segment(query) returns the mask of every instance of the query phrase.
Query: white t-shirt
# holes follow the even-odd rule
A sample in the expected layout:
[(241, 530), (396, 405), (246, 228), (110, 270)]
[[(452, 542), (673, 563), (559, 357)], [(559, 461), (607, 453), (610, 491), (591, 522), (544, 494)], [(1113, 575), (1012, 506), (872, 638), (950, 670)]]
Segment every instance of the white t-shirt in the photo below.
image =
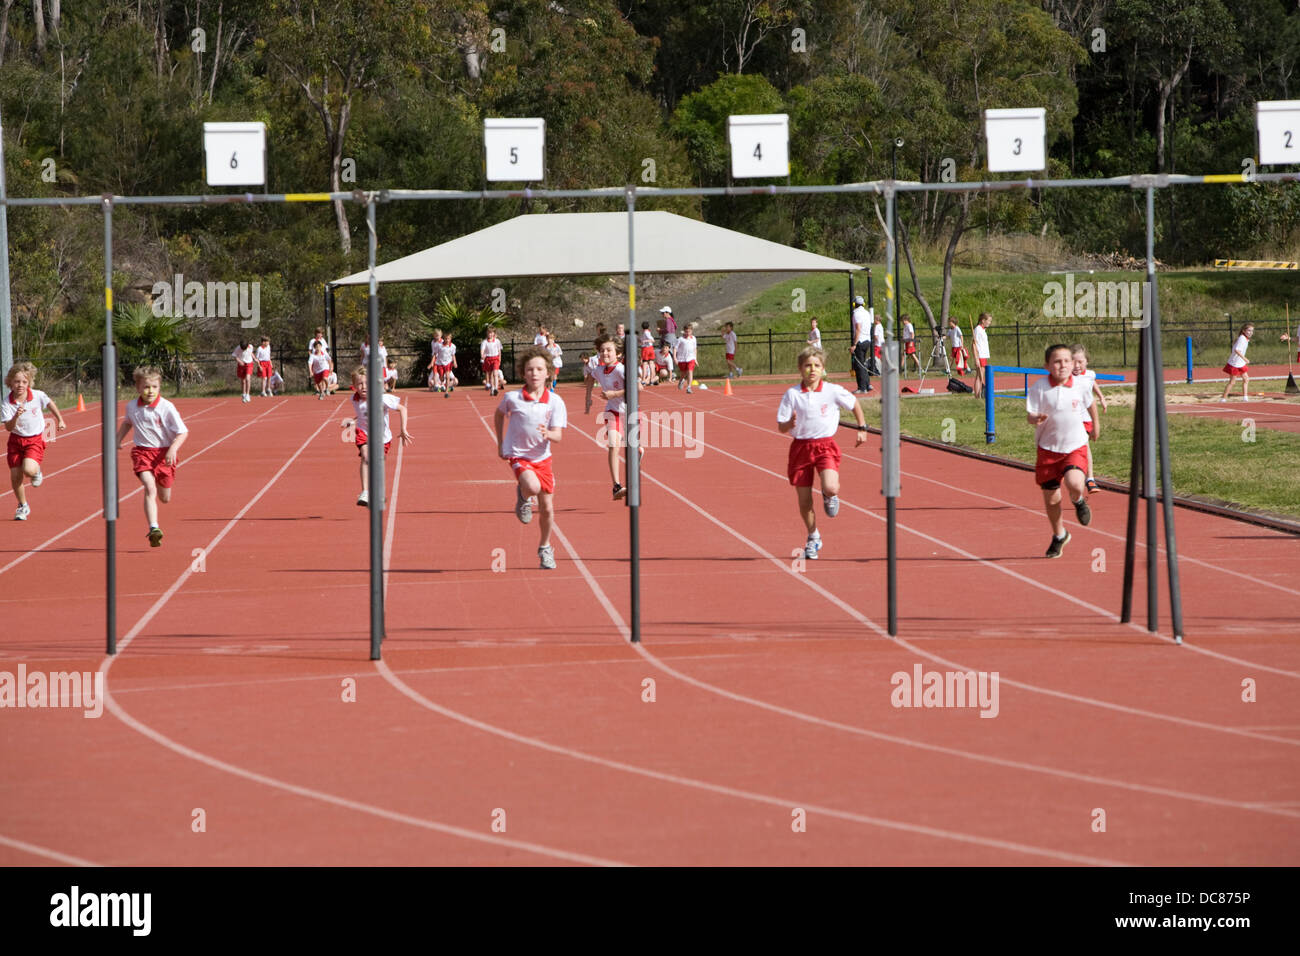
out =
[(903, 342), (910, 342), (915, 340), (915, 332), (914, 327), (910, 320), (905, 320), (902, 324), (901, 338)]
[(1029, 415), (1047, 414), (1047, 419), (1036, 426), (1035, 436), (1038, 447), (1050, 452), (1067, 453), (1082, 447), (1087, 441), (1087, 434), (1083, 426), (1082, 412), (1090, 403), (1091, 384), (1082, 377), (1070, 376), (1063, 385), (1053, 386), (1050, 376), (1044, 376), (1031, 384), (1026, 395), (1026, 410)]
[(821, 331), (817, 328), (811, 328), (808, 335), (807, 340), (808, 344), (820, 348), (822, 344)]
[(872, 324), (874, 320), (873, 310), (869, 310), (859, 304), (852, 312), (852, 320), (855, 338), (855, 344), (870, 341)]
[(245, 365), (250, 364), (254, 361), (254, 351), (253, 346), (249, 345), (246, 349), (242, 349), (237, 348), (232, 352), (232, 356), (240, 363)]
[(562, 349), (558, 343), (546, 346), (546, 350), (552, 357), (553, 366), (558, 369), (562, 366)]
[(653, 348), (654, 340), (652, 332), (648, 329), (643, 329), (640, 338), (640, 344), (642, 348), (648, 347)]
[[(1086, 382), (1088, 394), (1092, 395), (1092, 390), (1095, 385), (1097, 373), (1093, 370), (1089, 369), (1081, 375), (1077, 377), (1082, 381)], [(1092, 421), (1092, 417), (1086, 406), (1082, 410), (1082, 421), (1087, 423)]]
[(321, 336), (317, 338), (313, 338), (309, 344), (308, 351), (310, 355), (314, 353), (315, 347), (318, 343), (323, 347), (324, 352), (328, 355), (329, 351), (329, 346), (327, 340)]
[[(384, 394), (382, 398), (383, 440), (386, 445), (393, 440), (389, 422), (389, 410), (401, 407), (401, 400), (394, 394)], [(354, 410), (355, 428), (358, 435), (365, 435), (368, 424), (368, 400), (360, 400), (354, 392), (351, 398)]]
[(540, 333), (534, 336), (533, 345), (538, 346), (545, 347), (547, 343), (546, 337)]
[(500, 339), (485, 339), (481, 341), (480, 352), (481, 358), (488, 358), (501, 356), (502, 351), (502, 344)]
[(814, 391), (805, 390), (802, 385), (790, 387), (782, 397), (777, 414), (777, 422), (784, 423), (795, 417), (795, 424), (790, 434), (796, 439), (813, 439), (834, 437), (840, 422), (839, 409), (852, 409), (857, 401), (853, 394), (841, 386), (822, 380)]
[(737, 337), (733, 330), (722, 335), (725, 353), (734, 356), (736, 350)]
[(564, 402), (556, 393), (544, 388), (539, 400), (525, 398), (525, 390), (521, 389), (504, 393), (497, 410), (506, 415), (501, 451), (509, 458), (522, 458), (532, 461), (540, 461), (551, 457), (550, 441), (542, 437), (538, 431), (538, 425), (544, 425), (548, 428), (562, 428), (567, 426), (567, 412)]
[(6, 422), (18, 415), (18, 420), (12, 433), (22, 437), (32, 437), (43, 434), (44, 422), (43, 410), (51, 404), (47, 394), (42, 391), (28, 388), (29, 396), (20, 413), (12, 391), (6, 391), (4, 400), (0, 407), (0, 419)]
[(150, 405), (143, 405), (140, 398), (126, 402), (125, 416), (134, 428), (134, 445), (142, 447), (155, 448), (169, 447), (179, 435), (188, 431), (173, 403), (160, 396)]
[(952, 348), (958, 348), (962, 347), (964, 339), (960, 325), (956, 323), (950, 323), (948, 331), (948, 336), (950, 344)]
[(1244, 357), (1250, 341), (1244, 334), (1238, 336), (1233, 346), (1233, 350), (1228, 360), (1227, 364), (1234, 368), (1243, 368), (1247, 363)]
[(973, 332), (974, 339), (975, 357), (978, 359), (987, 359), (990, 357), (987, 330), (981, 325), (977, 324)]
[(313, 354), (310, 359), (310, 369), (313, 375), (330, 369), (330, 360), (327, 354), (321, 353), (319, 354)]
[(885, 338), (883, 323), (876, 323), (873, 328), (873, 344), (876, 346), (883, 346)]
[(693, 335), (688, 337), (683, 335), (676, 340), (676, 359), (678, 363), (691, 362), (696, 361), (697, 347), (697, 340)]
[(437, 354), (436, 364), (442, 366), (449, 366), (453, 363), (456, 351), (456, 345), (444, 343), (437, 346)]
[(673, 356), (669, 353), (665, 353), (662, 351), (656, 353), (656, 365), (661, 368), (672, 369), (674, 365)]
[(394, 367), (386, 367), (385, 372), (385, 382), (396, 382), (398, 378), (398, 370)]
[[(593, 371), (593, 377), (600, 388), (605, 391), (620, 391), (624, 389), (626, 381), (624, 364), (620, 362), (609, 368), (599, 363)], [(621, 398), (607, 399), (605, 409), (609, 411), (624, 412), (626, 408), (625, 400)]]
[(270, 346), (261, 346), (259, 345), (256, 350), (256, 360), (259, 362), (271, 362), (271, 350)]

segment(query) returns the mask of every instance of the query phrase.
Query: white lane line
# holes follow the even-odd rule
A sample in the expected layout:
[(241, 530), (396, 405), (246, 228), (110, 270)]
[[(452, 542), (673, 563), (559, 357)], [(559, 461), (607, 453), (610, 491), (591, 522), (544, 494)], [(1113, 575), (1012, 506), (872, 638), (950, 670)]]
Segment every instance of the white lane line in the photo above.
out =
[(103, 865), (23, 841), (0, 835), (0, 845), (5, 845), (29, 854), (43, 857), (72, 866), (85, 867), (99, 867)]

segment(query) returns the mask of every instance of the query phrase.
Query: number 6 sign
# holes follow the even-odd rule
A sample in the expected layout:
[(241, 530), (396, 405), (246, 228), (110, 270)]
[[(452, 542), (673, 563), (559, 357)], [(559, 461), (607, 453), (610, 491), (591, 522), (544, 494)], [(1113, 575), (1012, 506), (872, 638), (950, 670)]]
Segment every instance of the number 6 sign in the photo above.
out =
[(231, 186), (266, 185), (266, 171), (265, 125), (260, 122), (211, 122), (204, 124), (204, 140), (206, 183), (215, 186)]
[(1022, 109), (985, 109), (985, 126), (989, 172), (1040, 171), (1046, 169), (1045, 124), (1045, 108), (1026, 108)]
[(736, 179), (745, 178), (783, 177), (789, 176), (788, 143), (788, 114), (752, 114), (748, 115), (733, 115), (728, 117), (728, 137), (731, 150), (732, 177)]
[(1274, 165), (1300, 164), (1300, 100), (1287, 101), (1257, 101), (1257, 128), (1259, 147), (1259, 160), (1261, 164)]

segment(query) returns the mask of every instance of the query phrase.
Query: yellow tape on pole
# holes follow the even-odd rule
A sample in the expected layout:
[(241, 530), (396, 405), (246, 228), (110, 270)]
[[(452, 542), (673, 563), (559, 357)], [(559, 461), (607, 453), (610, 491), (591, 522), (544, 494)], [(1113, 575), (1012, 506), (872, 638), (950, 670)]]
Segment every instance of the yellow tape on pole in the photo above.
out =
[(106, 305), (106, 309), (111, 312), (113, 307), (113, 292), (111, 287), (106, 287), (105, 291)]
[(1244, 173), (1235, 173), (1233, 174), (1208, 174), (1203, 176), (1203, 182), (1208, 183), (1236, 183), (1251, 182), (1245, 178)]
[(629, 296), (629, 309), (634, 311), (636, 307), (635, 284), (630, 284), (628, 292)]
[(286, 193), (284, 199), (288, 202), (299, 202), (330, 201), (330, 193)]

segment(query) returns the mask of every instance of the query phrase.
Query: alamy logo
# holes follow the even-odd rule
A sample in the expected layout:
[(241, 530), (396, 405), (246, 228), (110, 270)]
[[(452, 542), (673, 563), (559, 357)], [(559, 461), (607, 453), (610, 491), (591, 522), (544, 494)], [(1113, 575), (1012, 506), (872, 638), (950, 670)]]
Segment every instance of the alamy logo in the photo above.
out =
[(130, 927), (134, 936), (148, 936), (151, 931), (151, 893), (82, 893), (77, 885), (73, 885), (68, 893), (56, 893), (51, 898), (50, 925), (56, 927)]
[(184, 282), (182, 274), (176, 274), (171, 285), (165, 281), (155, 282), (152, 287), (152, 311), (155, 316), (189, 317), (196, 318), (240, 317), (241, 328), (256, 328), (260, 322), (260, 282)]
[(912, 673), (900, 671), (891, 675), (891, 703), (894, 708), (917, 707), (934, 708), (979, 707), (981, 718), (993, 718), (999, 714), (999, 672), (956, 672), (924, 671), (920, 663), (914, 665)]
[(19, 664), (17, 674), (7, 671), (0, 671), (0, 708), (64, 708), (83, 709), (83, 717), (96, 718), (102, 716), (104, 700), (104, 672), (28, 672), (25, 664)]
[(1074, 273), (1066, 273), (1065, 282), (1051, 281), (1044, 284), (1042, 292), (1046, 298), (1043, 307), (1043, 316), (1050, 318), (1141, 318), (1144, 324), (1149, 318), (1149, 307), (1144, 282), (1083, 281), (1076, 283)]
[[(631, 427), (632, 435), (627, 437), (638, 441), (641, 446), (651, 448), (684, 448), (686, 459), (699, 458), (703, 452), (703, 440), (704, 414), (700, 412), (662, 411), (646, 412), (638, 410), (636, 424)], [(598, 426), (595, 439), (603, 445), (607, 445), (609, 430), (614, 426), (615, 412), (603, 411), (594, 416)]]

